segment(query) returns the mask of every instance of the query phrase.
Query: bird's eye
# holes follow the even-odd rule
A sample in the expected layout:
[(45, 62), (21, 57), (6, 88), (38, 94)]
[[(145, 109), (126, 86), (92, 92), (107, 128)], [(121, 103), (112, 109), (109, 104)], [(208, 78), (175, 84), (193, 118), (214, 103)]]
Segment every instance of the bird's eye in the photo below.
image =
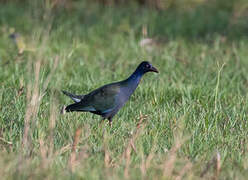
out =
[(150, 68), (150, 65), (148, 64), (146, 64), (146, 68)]

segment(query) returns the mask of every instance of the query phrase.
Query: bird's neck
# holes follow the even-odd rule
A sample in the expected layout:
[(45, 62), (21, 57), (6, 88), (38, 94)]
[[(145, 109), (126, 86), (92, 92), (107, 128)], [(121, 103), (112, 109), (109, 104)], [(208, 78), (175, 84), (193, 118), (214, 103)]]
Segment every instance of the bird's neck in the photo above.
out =
[(144, 74), (144, 73), (140, 71), (137, 69), (132, 75), (125, 80), (129, 87), (130, 86), (135, 90), (139, 83), (141, 79)]

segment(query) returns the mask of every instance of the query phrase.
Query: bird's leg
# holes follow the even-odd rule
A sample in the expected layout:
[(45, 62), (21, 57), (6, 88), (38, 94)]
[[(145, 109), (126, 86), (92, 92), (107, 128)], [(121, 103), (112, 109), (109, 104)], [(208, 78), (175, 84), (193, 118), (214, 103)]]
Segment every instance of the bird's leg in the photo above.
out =
[(112, 117), (108, 118), (109, 122), (109, 126), (112, 127), (112, 118), (110, 118)]

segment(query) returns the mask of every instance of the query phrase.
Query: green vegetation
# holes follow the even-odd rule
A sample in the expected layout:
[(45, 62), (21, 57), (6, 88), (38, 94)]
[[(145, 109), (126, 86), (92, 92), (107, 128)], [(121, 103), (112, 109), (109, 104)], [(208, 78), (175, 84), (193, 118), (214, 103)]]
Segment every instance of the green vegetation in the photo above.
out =
[[(229, 7), (223, 8), (202, 5), (190, 10), (178, 11), (180, 10), (157, 11), (134, 5), (122, 7), (105, 6), (77, 1), (73, 2), (67, 7), (52, 7), (50, 3), (44, 4), (33, 1), (33, 3), (1, 3), (0, 8), (0, 164), (0, 179), (152, 179), (211, 179), (245, 179), (248, 175), (247, 147), (248, 127), (247, 119), (248, 109), (248, 60), (247, 20), (242, 16), (236, 17), (235, 24), (232, 20), (233, 15)], [(62, 94), (60, 90), (67, 90), (79, 94), (88, 92), (104, 84), (126, 78), (142, 60), (149, 60), (161, 73), (145, 75), (140, 85), (130, 100), (113, 119), (113, 126), (109, 127), (107, 123), (100, 125), (100, 117), (87, 113), (69, 113), (61, 116), (60, 111), (62, 106), (71, 102), (69, 98)], [(152, 38), (152, 42), (141, 46), (141, 41), (147, 38)], [(14, 32), (19, 34), (15, 39), (8, 36)]]

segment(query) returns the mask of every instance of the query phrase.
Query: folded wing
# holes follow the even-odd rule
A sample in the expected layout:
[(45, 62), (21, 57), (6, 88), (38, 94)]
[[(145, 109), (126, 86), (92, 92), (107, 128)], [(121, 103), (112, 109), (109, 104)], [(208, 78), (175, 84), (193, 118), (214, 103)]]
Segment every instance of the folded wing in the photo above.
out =
[(115, 108), (119, 106), (120, 101), (119, 103), (120, 86), (116, 83), (112, 84), (109, 84), (97, 89), (86, 95), (84, 97), (80, 102), (77, 102), (66, 107), (66, 111), (89, 111), (93, 113), (98, 114), (103, 116), (107, 114), (112, 112)]

